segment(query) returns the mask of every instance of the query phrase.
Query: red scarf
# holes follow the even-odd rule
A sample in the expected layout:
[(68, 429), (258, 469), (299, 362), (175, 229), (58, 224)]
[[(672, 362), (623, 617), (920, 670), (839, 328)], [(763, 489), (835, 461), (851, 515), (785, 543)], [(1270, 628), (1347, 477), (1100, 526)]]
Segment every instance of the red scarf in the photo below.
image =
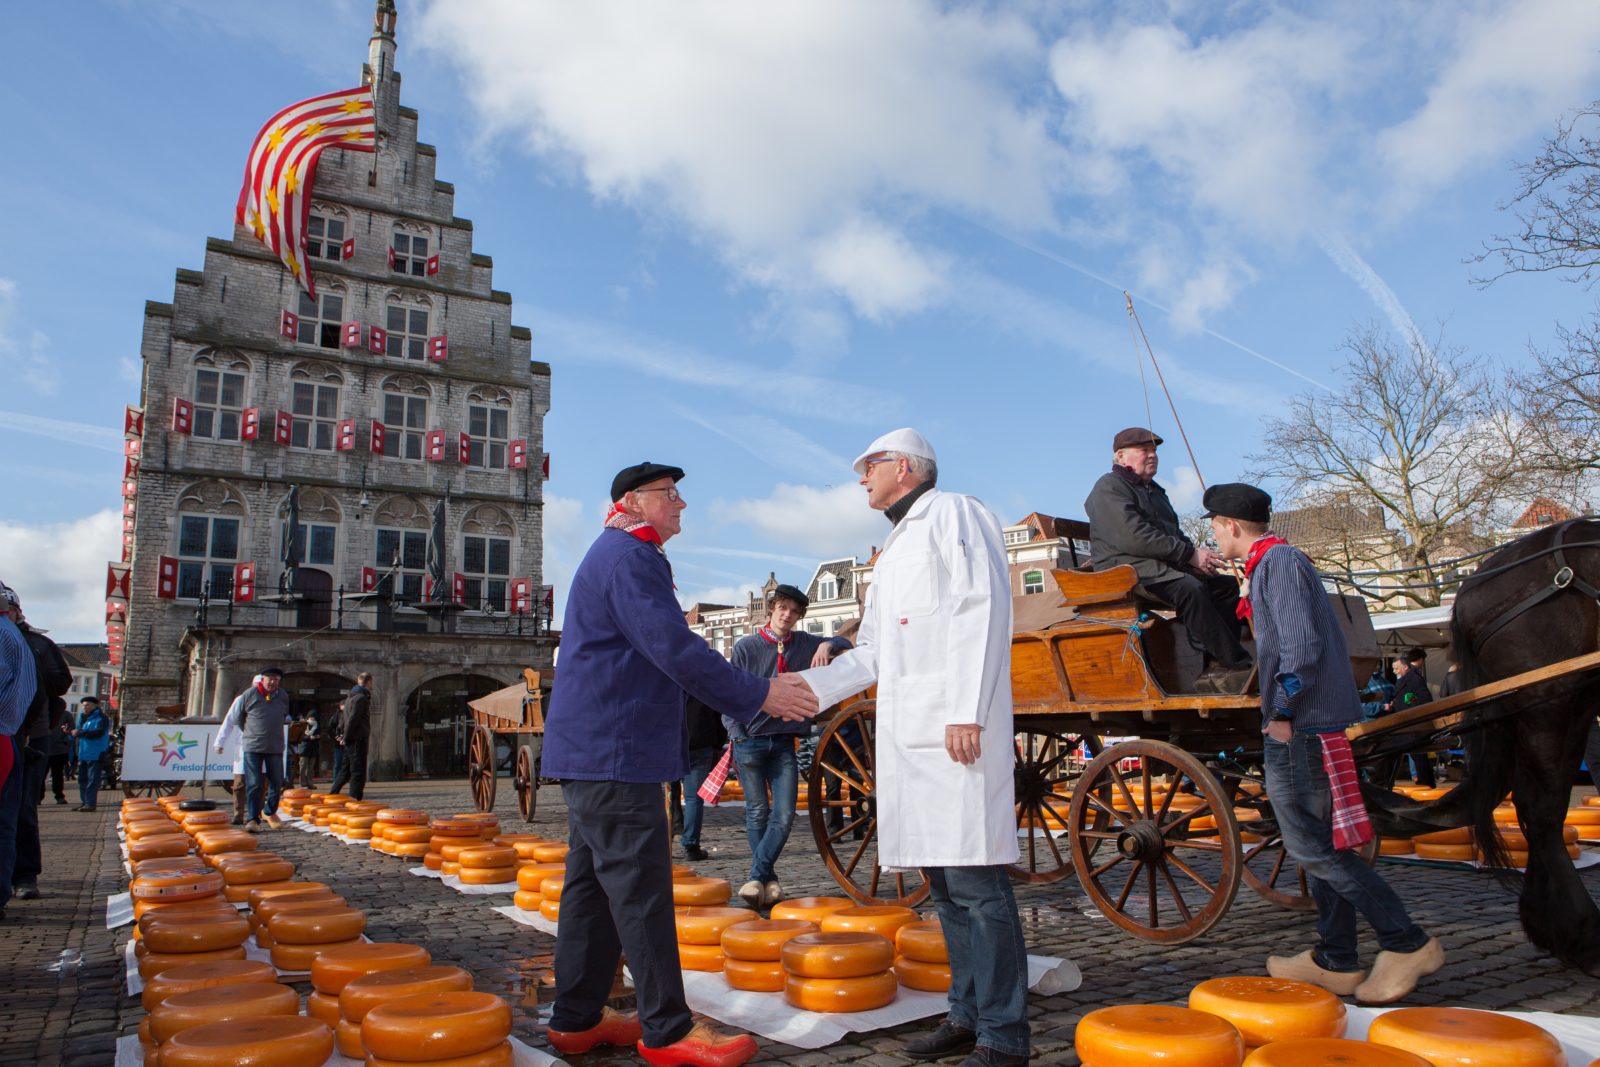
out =
[(764, 625), (758, 631), (759, 635), (769, 643), (775, 644), (778, 648), (776, 673), (780, 674), (785, 673), (787, 669), (785, 657), (785, 647), (795, 639), (793, 630), (786, 639), (780, 639), (769, 625)]
[(1242, 620), (1250, 620), (1252, 616), (1252, 607), (1250, 597), (1250, 579), (1254, 571), (1267, 551), (1278, 545), (1289, 544), (1286, 540), (1274, 534), (1269, 533), (1252, 544), (1244, 563), (1244, 582), (1235, 615)]
[(266, 692), (266, 691), (258, 681), (254, 687), (263, 698), (269, 701), (272, 699), (272, 695)]
[(618, 529), (631, 535), (642, 541), (653, 544), (659, 547), (665, 543), (653, 526), (645, 520), (631, 516), (613, 504), (605, 519), (605, 528)]

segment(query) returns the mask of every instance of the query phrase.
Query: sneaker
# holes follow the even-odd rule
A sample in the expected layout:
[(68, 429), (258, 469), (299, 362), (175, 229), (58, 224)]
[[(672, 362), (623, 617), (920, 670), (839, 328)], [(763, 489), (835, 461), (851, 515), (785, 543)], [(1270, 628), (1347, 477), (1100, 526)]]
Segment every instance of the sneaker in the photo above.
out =
[(87, 805), (79, 805), (72, 809), (76, 812), (85, 812), (94, 810), (93, 808)]
[(953, 1023), (947, 1017), (932, 1031), (907, 1040), (900, 1050), (902, 1054), (916, 1060), (933, 1061), (952, 1054), (972, 1051), (976, 1045), (976, 1032)]
[(567, 1055), (583, 1054), (602, 1044), (623, 1047), (633, 1046), (641, 1038), (641, 1028), (636, 1013), (620, 1013), (608, 1006), (603, 1009), (600, 1022), (587, 1030), (572, 1032), (547, 1029), (546, 1038), (558, 1052)]
[(259, 834), (261, 830), (261, 826), (258, 820), (249, 820), (243, 825), (246, 832), (254, 834)]
[(1443, 967), (1445, 960), (1443, 949), (1436, 938), (1431, 938), (1423, 947), (1408, 953), (1380, 951), (1369, 978), (1355, 989), (1355, 997), (1361, 1005), (1385, 1005), (1400, 1000), (1412, 992), (1421, 978), (1433, 974)]
[(685, 855), (687, 859), (698, 862), (707, 860), (710, 856), (704, 848), (697, 844), (690, 845), (686, 844), (684, 847)]
[(283, 829), (284, 823), (274, 814), (266, 817), (266, 822), (269, 827), (274, 830)]
[(756, 908), (760, 905), (764, 892), (764, 887), (761, 881), (752, 879), (744, 884), (738, 891), (738, 896), (752, 908)]
[(66, 797), (62, 796), (55, 796), (55, 803), (59, 805), (66, 805), (68, 802)]
[(646, 1045), (641, 1038), (636, 1046), (639, 1053), (652, 1067), (738, 1067), (756, 1055), (760, 1048), (754, 1038), (747, 1034), (724, 1035), (705, 1023), (695, 1025), (685, 1037), (671, 1044), (655, 1048)]
[(774, 880), (765, 883), (761, 898), (761, 905), (769, 907), (783, 900), (781, 884)]
[(1346, 972), (1328, 970), (1316, 962), (1312, 949), (1293, 957), (1269, 956), (1266, 969), (1271, 977), (1304, 982), (1318, 986), (1341, 997), (1354, 994), (1365, 978), (1365, 972), (1359, 970)]
[(16, 882), (13, 887), (14, 895), (20, 899), (31, 900), (40, 898), (41, 894), (34, 880)]

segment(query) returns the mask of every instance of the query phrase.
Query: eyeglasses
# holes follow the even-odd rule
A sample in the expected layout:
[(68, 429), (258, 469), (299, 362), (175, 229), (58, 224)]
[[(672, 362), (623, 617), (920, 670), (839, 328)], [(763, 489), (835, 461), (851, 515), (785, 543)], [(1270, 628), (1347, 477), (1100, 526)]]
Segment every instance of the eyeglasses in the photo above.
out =
[(897, 461), (897, 457), (883, 456), (882, 457), (870, 458), (863, 461), (863, 466), (868, 470), (878, 464)]
[(640, 489), (633, 490), (634, 493), (657, 492), (662, 492), (666, 494), (666, 499), (670, 502), (680, 502), (682, 497), (676, 487), (656, 487), (658, 488)]

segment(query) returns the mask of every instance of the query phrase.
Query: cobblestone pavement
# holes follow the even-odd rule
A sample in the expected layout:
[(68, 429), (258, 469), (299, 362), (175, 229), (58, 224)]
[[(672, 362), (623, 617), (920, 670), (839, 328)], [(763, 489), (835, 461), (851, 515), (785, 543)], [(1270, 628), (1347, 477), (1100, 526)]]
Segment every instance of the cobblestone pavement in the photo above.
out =
[[(137, 999), (122, 995), (121, 949), (132, 929), (105, 930), (104, 898), (125, 888), (114, 831), (117, 797), (112, 793), (97, 814), (79, 813), (48, 803), (40, 810), (47, 856), (40, 901), (13, 901), (0, 928), (0, 974), (7, 994), (0, 1015), (0, 1064), (110, 1065), (115, 1037), (135, 1032), (142, 1012)], [(1053, 884), (1016, 887), (1031, 952), (1071, 957), (1083, 969), (1084, 983), (1075, 993), (1029, 998), (1037, 1063), (1077, 1064), (1071, 1045), (1074, 1024), (1084, 1012), (1112, 1003), (1182, 1001), (1192, 984), (1227, 973), (1260, 973), (1266, 954), (1298, 952), (1313, 940), (1313, 916), (1273, 907), (1242, 886), (1230, 912), (1203, 939), (1167, 948), (1134, 940), (1098, 914), (1072, 878)], [(264, 845), (297, 862), (305, 879), (325, 881), (368, 913), (371, 938), (422, 942), (439, 961), (460, 964), (475, 973), (479, 989), (501, 993), (518, 1005), (517, 1034), (542, 1048), (540, 1009), (548, 1006), (551, 938), (488, 910), (511, 902), (507, 896), (463, 896), (436, 881), (407, 875), (405, 862), (319, 835), (284, 830), (266, 835)], [(1569, 969), (1531, 949), (1520, 932), (1513, 893), (1487, 874), (1384, 863), (1383, 870), (1422, 925), (1443, 940), (1450, 958), (1445, 969), (1421, 987), (1409, 1003), (1600, 1014), (1600, 980)], [(873, 1066), (911, 1063), (895, 1052), (904, 1036), (924, 1023), (852, 1036), (848, 1042), (811, 1052), (765, 1042), (758, 1062), (808, 1065), (847, 1062)], [(696, 869), (740, 884), (748, 871), (742, 808), (709, 809), (703, 841), (713, 855)], [(368, 787), (368, 799), (429, 809), (435, 815), (470, 810), (465, 781), (376, 783)], [(789, 895), (836, 893), (815, 849), (803, 814), (778, 870)], [(558, 787), (545, 786), (531, 831), (565, 839), (565, 813)], [(524, 829), (512, 793), (503, 780), (497, 810), (508, 833)], [(64, 978), (46, 969), (65, 951), (82, 952), (82, 968)], [(575, 1066), (639, 1062), (616, 1051), (575, 1058)], [(1585, 875), (1594, 893), (1600, 874)]]

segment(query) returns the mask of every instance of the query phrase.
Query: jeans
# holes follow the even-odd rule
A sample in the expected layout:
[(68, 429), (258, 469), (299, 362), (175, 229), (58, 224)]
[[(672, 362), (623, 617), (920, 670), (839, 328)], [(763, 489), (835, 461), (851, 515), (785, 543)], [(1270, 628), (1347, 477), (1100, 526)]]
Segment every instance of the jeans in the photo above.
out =
[[(276, 813), (283, 785), (284, 771), (284, 754), (280, 752), (245, 752), (247, 807), (247, 821), (258, 821), (263, 811), (270, 813)], [(265, 780), (265, 797), (263, 801), (263, 776)]]
[(0, 912), (4, 909), (12, 894), (12, 877), (16, 862), (17, 826), (23, 794), (23, 750), (14, 737), (0, 737), (0, 745), (6, 745), (11, 759), (10, 773), (5, 776), (4, 784), (0, 788)]
[(1356, 912), (1364, 916), (1377, 934), (1380, 949), (1409, 953), (1423, 947), (1429, 936), (1411, 920), (1402, 902), (1380, 875), (1353, 850), (1339, 850), (1332, 843), (1332, 794), (1323, 764), (1321, 738), (1315, 733), (1295, 733), (1288, 744), (1265, 738), (1264, 762), (1268, 795), (1287, 853), (1304, 868), (1318, 913), (1317, 926), (1319, 941), (1312, 958), (1327, 970), (1345, 972), (1358, 971)]
[[(786, 734), (733, 741), (733, 753), (745, 794), (747, 838), (752, 855), (750, 879), (764, 883), (775, 880), (775, 864), (789, 837), (795, 815), (797, 795), (797, 773), (794, 752), (794, 736)], [(771, 791), (770, 807), (767, 796), (769, 786)]]
[(49, 763), (49, 737), (37, 737), (28, 741), (22, 748), (23, 764), (23, 793), (19, 805), (16, 840), (16, 859), (12, 874), (13, 884), (34, 884), (42, 871), (42, 853), (38, 817), (38, 808)]
[(95, 807), (97, 803), (97, 796), (102, 780), (102, 763), (97, 759), (83, 760), (78, 763), (78, 786), (81, 806)]
[[(367, 775), (367, 763), (368, 737), (358, 739), (347, 739), (337, 751), (343, 755), (342, 763), (336, 769), (331, 792), (338, 793), (347, 781), (350, 786), (350, 796), (357, 800), (362, 799)], [(336, 763), (340, 762), (336, 755)]]
[(683, 807), (682, 844), (687, 847), (699, 846), (705, 804), (698, 795), (698, 790), (721, 756), (721, 748), (696, 748), (689, 751), (689, 772), (682, 780)]
[[(334, 782), (339, 782), (341, 778), (346, 777), (345, 765), (346, 761), (346, 753), (345, 746), (341, 743), (336, 742), (334, 748), (332, 773)], [(337, 785), (329, 791), (337, 792)]]
[(977, 1043), (1010, 1055), (1029, 1056), (1030, 1038), (1027, 1016), (1027, 955), (1019, 917), (1006, 866), (925, 867), (931, 898), (937, 907), (948, 950), (952, 981), (948, 995), (950, 1023), (977, 1032)]

